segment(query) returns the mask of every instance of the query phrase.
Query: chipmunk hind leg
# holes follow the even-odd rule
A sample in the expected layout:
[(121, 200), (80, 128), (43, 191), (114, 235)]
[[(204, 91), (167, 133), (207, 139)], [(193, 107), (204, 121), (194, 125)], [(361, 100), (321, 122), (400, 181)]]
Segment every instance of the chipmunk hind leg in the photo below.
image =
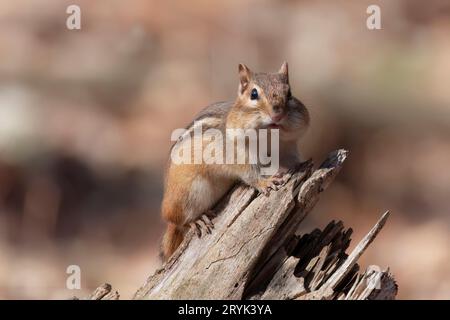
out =
[(210, 174), (208, 167), (198, 167), (193, 165), (191, 166), (172, 166), (168, 175), (167, 183), (162, 206), (162, 216), (169, 224), (163, 244), (163, 254), (166, 258), (172, 254), (180, 244), (184, 237), (185, 233), (189, 227), (196, 227), (194, 229), (199, 236), (204, 233), (210, 233), (213, 228), (213, 225), (209, 218), (203, 215), (209, 212), (214, 205), (227, 191), (232, 186), (232, 181), (224, 180)]

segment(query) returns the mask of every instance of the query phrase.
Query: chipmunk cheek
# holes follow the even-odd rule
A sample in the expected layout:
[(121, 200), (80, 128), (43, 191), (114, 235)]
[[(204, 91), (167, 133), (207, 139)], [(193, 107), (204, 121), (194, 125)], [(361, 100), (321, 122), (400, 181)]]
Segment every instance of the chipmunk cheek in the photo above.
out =
[(259, 100), (255, 100), (249, 99), (248, 101), (249, 105), (253, 107), (254, 108), (258, 107), (259, 105)]

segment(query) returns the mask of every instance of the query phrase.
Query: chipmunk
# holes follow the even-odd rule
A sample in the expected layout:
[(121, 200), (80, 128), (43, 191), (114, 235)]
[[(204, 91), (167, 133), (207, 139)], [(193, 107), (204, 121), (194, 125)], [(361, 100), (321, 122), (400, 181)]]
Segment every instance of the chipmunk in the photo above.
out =
[(181, 243), (189, 227), (194, 227), (199, 237), (202, 233), (202, 229), (209, 233), (214, 226), (210, 218), (212, 208), (231, 188), (236, 182), (241, 181), (267, 195), (272, 190), (276, 190), (285, 183), (289, 172), (301, 163), (297, 147), (297, 143), (309, 126), (310, 118), (307, 108), (296, 98), (292, 96), (288, 73), (288, 65), (285, 61), (277, 73), (254, 73), (245, 65), (239, 63), (239, 86), (237, 98), (234, 102), (220, 102), (211, 105), (202, 110), (187, 128), (188, 135), (193, 132), (196, 126), (202, 124), (202, 131), (211, 128), (220, 130), (227, 138), (227, 129), (279, 129), (279, 171), (271, 176), (263, 176), (260, 163), (228, 164), (176, 164), (170, 162), (166, 173), (164, 194), (162, 204), (162, 217), (168, 224), (162, 243), (162, 256), (165, 261), (171, 256)]

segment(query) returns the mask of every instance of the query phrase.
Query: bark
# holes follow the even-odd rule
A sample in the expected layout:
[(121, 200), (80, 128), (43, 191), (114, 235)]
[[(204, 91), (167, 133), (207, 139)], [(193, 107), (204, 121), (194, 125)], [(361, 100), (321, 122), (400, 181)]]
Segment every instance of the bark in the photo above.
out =
[(283, 188), (266, 196), (257, 193), (254, 189), (241, 185), (234, 188), (215, 208), (216, 216), (213, 220), (215, 227), (212, 233), (198, 238), (192, 230), (188, 232), (184, 241), (172, 257), (144, 283), (136, 293), (133, 299), (393, 299), (397, 292), (397, 285), (387, 269), (383, 271), (378, 267), (372, 266), (360, 274), (357, 261), (378, 234), (389, 216), (387, 211), (348, 256), (345, 252), (350, 243), (351, 229), (345, 230), (342, 222), (330, 222), (324, 230), (316, 230), (301, 236), (295, 234), (300, 224), (317, 202), (321, 193), (328, 187), (341, 168), (347, 156), (347, 151), (339, 150), (330, 154), (323, 164), (314, 171), (312, 161), (306, 162), (290, 179)]

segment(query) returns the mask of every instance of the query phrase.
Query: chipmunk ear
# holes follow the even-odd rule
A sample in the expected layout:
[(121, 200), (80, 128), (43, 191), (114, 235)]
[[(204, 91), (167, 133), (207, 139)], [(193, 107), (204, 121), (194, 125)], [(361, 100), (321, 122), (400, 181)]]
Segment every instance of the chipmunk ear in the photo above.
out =
[(285, 60), (280, 68), (278, 72), (281, 74), (283, 74), (287, 77), (287, 81), (289, 81), (288, 68), (288, 64)]
[(239, 68), (238, 66), (239, 72), (240, 84), (239, 89), (240, 93), (243, 93), (246, 89), (248, 85), (250, 82), (252, 76), (252, 72), (250, 70), (247, 66), (243, 64), (239, 64)]

